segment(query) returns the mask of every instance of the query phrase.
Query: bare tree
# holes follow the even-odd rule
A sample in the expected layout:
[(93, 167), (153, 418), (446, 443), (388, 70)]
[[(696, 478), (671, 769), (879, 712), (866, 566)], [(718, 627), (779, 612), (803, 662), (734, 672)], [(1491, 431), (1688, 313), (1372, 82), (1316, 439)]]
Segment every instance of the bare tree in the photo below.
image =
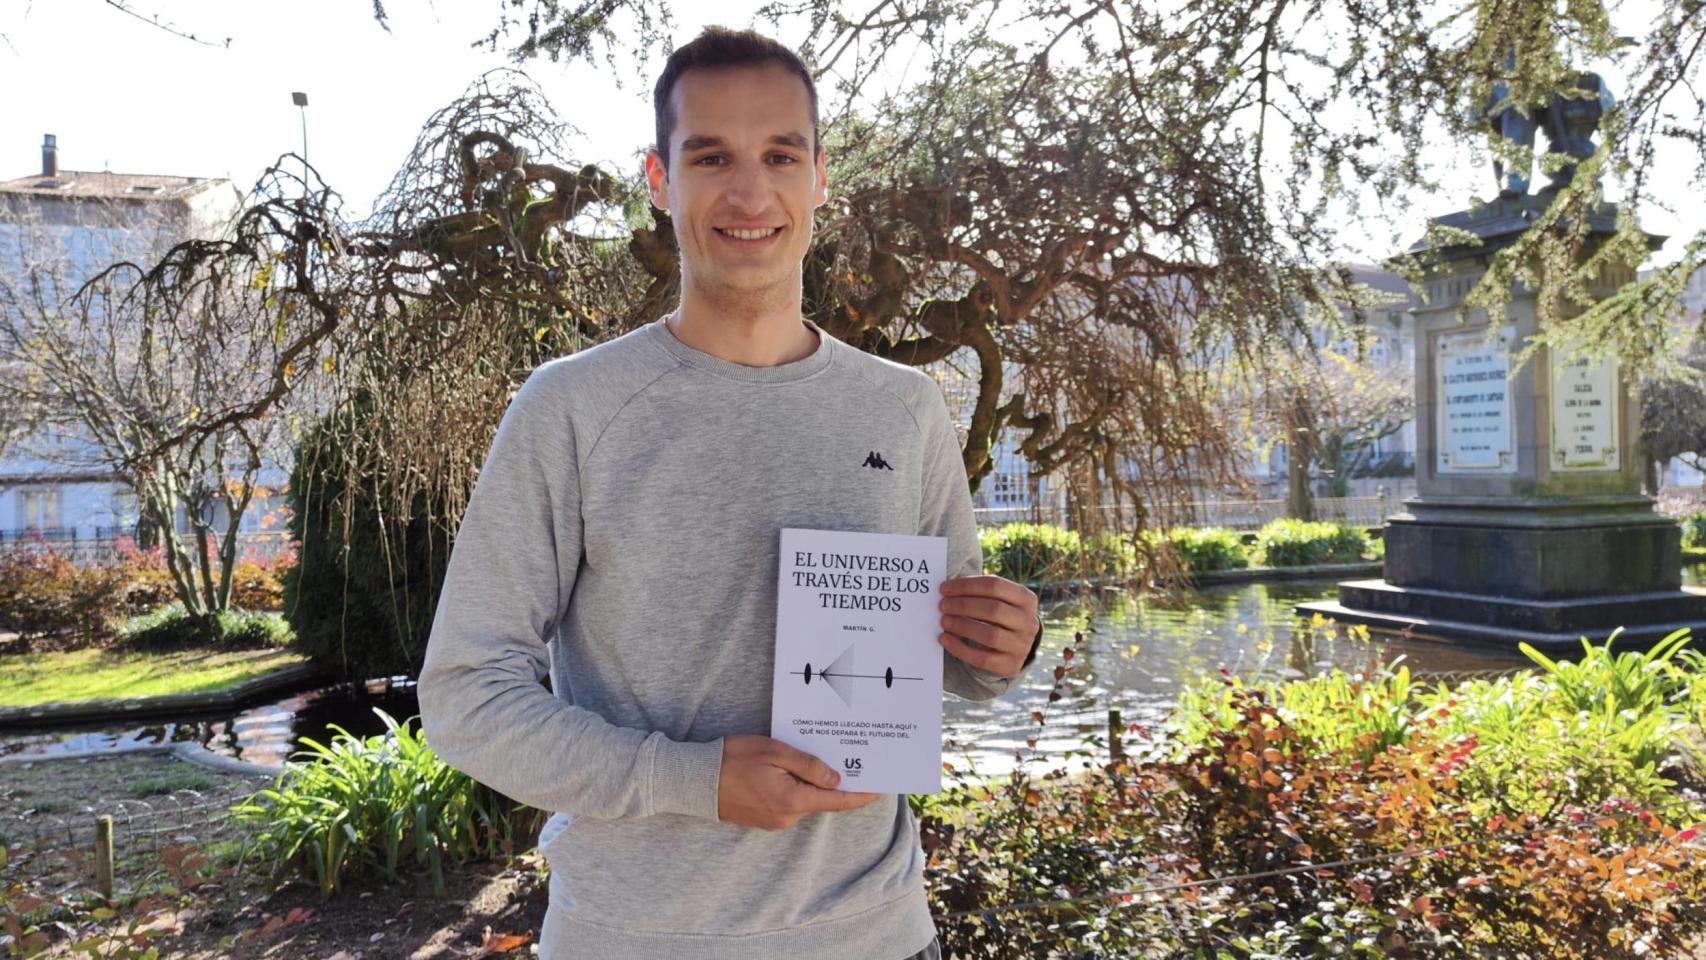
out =
[(1645, 481), (1650, 493), (1658, 495), (1660, 467), (1674, 458), (1681, 458), (1696, 469), (1706, 469), (1706, 336), (1697, 335), (1684, 354), (1685, 376), (1644, 384), (1641, 391), (1641, 440)]
[[(1231, 392), (1224, 403), (1225, 410), (1249, 409), (1256, 414), (1247, 420), (1252, 434), (1286, 446), (1287, 515), (1308, 520), (1315, 519), (1314, 486), (1317, 476), (1326, 481), (1327, 496), (1347, 496), (1349, 481), (1371, 465), (1378, 442), (1401, 432), (1415, 417), (1414, 374), (1408, 366), (1370, 362), (1374, 336), (1368, 327), (1354, 327), (1345, 338), (1332, 341), (1329, 329), (1289, 353), (1276, 357), (1256, 392)], [(1359, 285), (1347, 312), (1366, 312), (1394, 301), (1391, 293)]]
[(147, 532), (158, 541), (178, 595), (190, 614), (204, 619), (228, 607), (241, 518), (254, 499), (258, 477), (273, 448), (277, 420), (271, 413), (196, 433), (184, 443), (166, 442), (196, 421), (206, 400), (239, 390), (265, 372), (265, 339), (249, 336), (260, 304), (205, 289), (190, 311), (167, 315), (149, 298), (131, 296), (141, 271), (134, 262), (158, 259), (176, 229), (145, 208), (90, 199), (62, 209), (76, 211), (73, 222), (46, 223), (36, 207), (14, 203), (0, 274), (0, 366), (18, 373), (9, 391), (12, 401), (41, 412), (42, 419), (65, 426), (72, 440), (44, 447), (42, 453), (65, 464), (103, 468), (134, 488)]

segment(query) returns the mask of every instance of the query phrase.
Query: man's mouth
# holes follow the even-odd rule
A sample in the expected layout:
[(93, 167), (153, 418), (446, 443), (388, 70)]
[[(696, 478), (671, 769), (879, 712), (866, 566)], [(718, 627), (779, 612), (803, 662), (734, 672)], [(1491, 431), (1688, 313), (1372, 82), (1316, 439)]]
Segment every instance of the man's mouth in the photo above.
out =
[(767, 228), (747, 229), (719, 228), (713, 228), (720, 234), (733, 239), (748, 241), (764, 240), (780, 232), (781, 227), (771, 227)]

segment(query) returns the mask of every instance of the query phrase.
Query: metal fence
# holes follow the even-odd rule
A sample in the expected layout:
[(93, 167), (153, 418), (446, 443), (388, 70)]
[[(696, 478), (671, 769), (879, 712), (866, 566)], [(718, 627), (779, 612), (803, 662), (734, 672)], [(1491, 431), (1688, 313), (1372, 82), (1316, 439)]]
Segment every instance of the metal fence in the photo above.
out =
[[(1251, 500), (1207, 500), (1157, 506), (1149, 511), (1151, 525), (1161, 522), (1173, 527), (1226, 528), (1241, 531), (1256, 531), (1271, 521), (1288, 516), (1285, 499), (1255, 499)], [(1367, 527), (1380, 527), (1387, 518), (1401, 509), (1401, 499), (1390, 495), (1364, 497), (1315, 498), (1316, 519)], [(1080, 526), (1070, 512), (1053, 505), (1028, 507), (978, 508), (974, 512), (979, 527), (992, 527), (1018, 522), (1046, 523), (1069, 528)], [(1105, 528), (1114, 527), (1129, 529), (1135, 521), (1131, 507), (1117, 508), (1110, 505), (1098, 508), (1100, 524)]]
[[(0, 555), (22, 550), (43, 549), (81, 564), (109, 563), (121, 559), (132, 541), (126, 537), (76, 538), (34, 536), (37, 531), (20, 531), (0, 538)], [(286, 532), (238, 533), (238, 560), (270, 561), (291, 550), (293, 544)]]

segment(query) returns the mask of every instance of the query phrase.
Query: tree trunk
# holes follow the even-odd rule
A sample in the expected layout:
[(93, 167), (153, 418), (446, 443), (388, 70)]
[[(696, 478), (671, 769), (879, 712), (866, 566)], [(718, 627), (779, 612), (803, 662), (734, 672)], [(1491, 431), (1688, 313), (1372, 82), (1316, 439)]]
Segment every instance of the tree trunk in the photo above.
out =
[(1292, 442), (1289, 446), (1287, 460), (1288, 484), (1287, 511), (1289, 516), (1306, 521), (1314, 520), (1315, 514), (1313, 493), (1310, 486), (1308, 448), (1307, 440), (1301, 435), (1304, 431), (1296, 431)]

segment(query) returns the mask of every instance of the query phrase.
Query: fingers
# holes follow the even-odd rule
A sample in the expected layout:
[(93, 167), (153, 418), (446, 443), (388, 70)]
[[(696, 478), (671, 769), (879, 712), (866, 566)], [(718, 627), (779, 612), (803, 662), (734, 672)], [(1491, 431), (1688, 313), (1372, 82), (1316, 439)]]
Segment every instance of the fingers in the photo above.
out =
[(1002, 677), (1015, 677), (1021, 669), (1039, 629), (1038, 598), (1030, 589), (1004, 578), (986, 575), (949, 579), (941, 584), (939, 606), (944, 633), (938, 639), (948, 652), (970, 665)]
[(1002, 600), (970, 596), (946, 597), (939, 602), (939, 609), (945, 614), (977, 620), (1026, 634), (1028, 639), (1035, 631), (1037, 622), (1035, 607), (1018, 606)]
[[(942, 581), (939, 608), (943, 615), (981, 621), (1020, 635), (1027, 649), (1038, 628), (1039, 600), (1035, 593), (1023, 585), (996, 576), (975, 576)], [(961, 635), (981, 639), (964, 631), (954, 631)], [(944, 628), (952, 630), (944, 620)]]
[(848, 792), (831, 790), (822, 790), (802, 785), (800, 799), (802, 813), (817, 812), (838, 812), (860, 808), (872, 802), (882, 795), (874, 793)]
[(1011, 677), (1017, 675), (1024, 655), (1002, 650), (990, 649), (972, 645), (959, 637), (949, 633), (939, 634), (939, 642), (951, 654), (970, 665), (1001, 677)]
[(807, 785), (825, 790), (834, 790), (841, 776), (820, 759), (775, 740), (769, 761), (791, 774)]
[(944, 597), (985, 597), (1011, 604), (1022, 608), (1028, 606), (1035, 610), (1036, 594), (1022, 584), (995, 575), (977, 575), (947, 579), (940, 584), (939, 592)]

